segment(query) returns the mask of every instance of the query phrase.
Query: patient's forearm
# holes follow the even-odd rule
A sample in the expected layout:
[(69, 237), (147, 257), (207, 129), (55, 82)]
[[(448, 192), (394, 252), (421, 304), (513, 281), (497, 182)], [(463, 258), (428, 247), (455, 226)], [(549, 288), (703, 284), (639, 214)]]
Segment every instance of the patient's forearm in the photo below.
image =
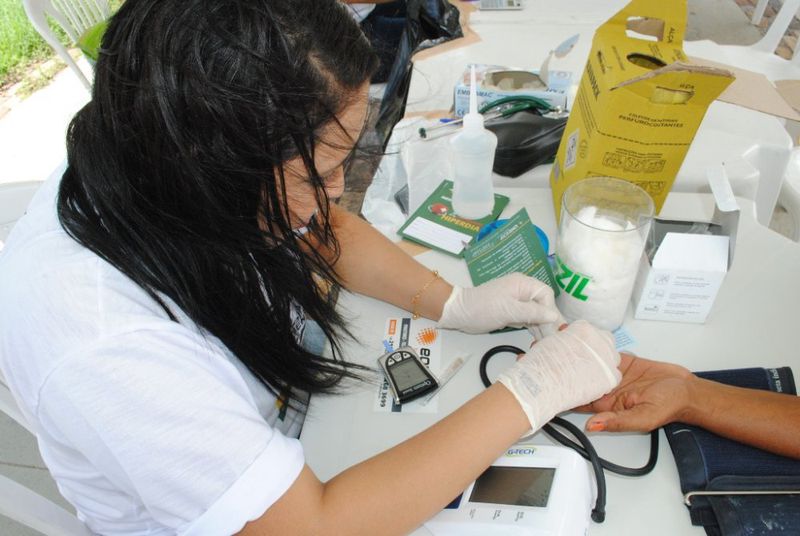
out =
[(691, 384), (691, 405), (684, 420), (690, 424), (696, 424), (719, 435), (787, 456), (800, 458), (800, 398), (793, 396), (771, 392), (730, 386), (707, 380), (697, 378)]

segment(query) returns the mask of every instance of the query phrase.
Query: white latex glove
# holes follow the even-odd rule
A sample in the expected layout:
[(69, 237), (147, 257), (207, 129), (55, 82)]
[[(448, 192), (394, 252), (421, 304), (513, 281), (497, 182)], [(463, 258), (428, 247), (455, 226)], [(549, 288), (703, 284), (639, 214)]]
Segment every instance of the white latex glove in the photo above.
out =
[(621, 381), (621, 374), (617, 367), (620, 361), (611, 333), (599, 330), (586, 321), (578, 320), (565, 329), (538, 342), (514, 365), (501, 374), (498, 380), (514, 394), (528, 417), (533, 430), (537, 430), (560, 412), (588, 403), (611, 391)]
[(448, 329), (455, 329), (468, 333), (485, 333), (507, 327), (524, 327), (533, 328), (542, 324), (554, 324), (554, 332), (563, 320), (555, 305), (554, 293), (548, 285), (535, 278), (518, 273), (514, 273), (490, 281), (474, 288), (463, 288), (453, 285), (453, 291), (445, 303), (438, 327)]

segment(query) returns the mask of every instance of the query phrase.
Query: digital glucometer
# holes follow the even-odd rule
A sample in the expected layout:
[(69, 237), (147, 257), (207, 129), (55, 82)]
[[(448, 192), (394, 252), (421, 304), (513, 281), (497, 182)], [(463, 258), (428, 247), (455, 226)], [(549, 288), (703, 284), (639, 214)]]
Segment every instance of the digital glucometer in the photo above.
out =
[(491, 536), (495, 535), (584, 536), (588, 533), (593, 497), (589, 465), (574, 451), (564, 447), (521, 444), (512, 447), (473, 482), (466, 490), (441, 512), (424, 524), (434, 536)]
[(389, 352), (379, 358), (378, 362), (384, 372), (396, 403), (401, 404), (408, 402), (425, 395), (437, 389), (438, 383), (435, 377), (420, 359), (415, 350), (410, 347), (406, 346)]

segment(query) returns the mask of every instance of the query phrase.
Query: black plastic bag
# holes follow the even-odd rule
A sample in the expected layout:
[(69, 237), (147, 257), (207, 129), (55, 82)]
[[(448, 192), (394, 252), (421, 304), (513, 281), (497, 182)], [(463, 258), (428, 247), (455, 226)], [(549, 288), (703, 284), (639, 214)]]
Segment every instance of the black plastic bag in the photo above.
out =
[(459, 10), (446, 0), (407, 0), (407, 21), (388, 79), (375, 129), (384, 148), (395, 125), (404, 115), (413, 66), (411, 58), (414, 53), (463, 36), (459, 20)]
[(487, 121), (485, 127), (495, 133), (498, 139), (493, 169), (498, 174), (509, 177), (516, 177), (538, 165), (553, 161), (564, 132), (567, 118), (552, 118), (544, 117), (534, 110), (524, 110), (507, 117), (501, 117)]

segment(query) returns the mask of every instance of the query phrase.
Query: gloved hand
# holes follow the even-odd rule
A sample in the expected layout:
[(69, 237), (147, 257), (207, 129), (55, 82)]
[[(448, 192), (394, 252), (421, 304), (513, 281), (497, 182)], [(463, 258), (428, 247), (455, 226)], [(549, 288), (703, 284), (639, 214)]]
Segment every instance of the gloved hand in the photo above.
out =
[(615, 348), (613, 336), (609, 332), (598, 330), (586, 321), (578, 320), (565, 329), (538, 342), (514, 365), (501, 374), (498, 380), (514, 394), (529, 419), (532, 429), (536, 430), (553, 418), (558, 413), (590, 402), (611, 391), (621, 381), (621, 374), (617, 367), (621, 359)]
[(463, 288), (453, 285), (453, 291), (445, 303), (438, 327), (448, 329), (455, 329), (468, 333), (484, 333), (507, 327), (525, 327), (532, 328), (541, 324), (556, 324), (555, 329), (563, 320), (555, 305), (554, 294), (549, 286), (535, 278), (518, 273), (513, 273), (490, 281), (474, 288)]

